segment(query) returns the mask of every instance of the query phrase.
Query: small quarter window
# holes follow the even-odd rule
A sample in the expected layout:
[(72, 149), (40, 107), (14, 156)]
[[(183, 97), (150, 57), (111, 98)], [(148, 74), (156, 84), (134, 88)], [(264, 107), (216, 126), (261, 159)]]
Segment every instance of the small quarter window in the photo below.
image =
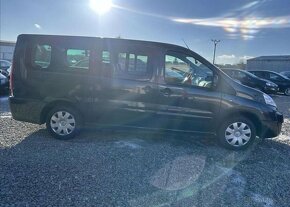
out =
[(130, 54), (129, 56), (129, 60), (128, 71), (135, 71), (135, 54)]
[(89, 60), (90, 52), (89, 50), (75, 49), (67, 49), (66, 56), (66, 63), (69, 68), (84, 69), (89, 69)]
[(102, 54), (102, 62), (105, 63), (110, 63), (111, 61), (110, 52), (108, 51), (103, 51)]
[(35, 48), (35, 51), (33, 57), (33, 63), (34, 65), (43, 69), (48, 68), (50, 64), (51, 60), (51, 46), (46, 44), (37, 44)]
[(125, 53), (119, 53), (118, 56), (118, 61), (117, 65), (118, 67), (118, 71), (125, 71), (126, 69), (126, 60), (127, 54)]
[(148, 56), (138, 55), (137, 58), (136, 67), (136, 71), (145, 72), (143, 73), (147, 72)]

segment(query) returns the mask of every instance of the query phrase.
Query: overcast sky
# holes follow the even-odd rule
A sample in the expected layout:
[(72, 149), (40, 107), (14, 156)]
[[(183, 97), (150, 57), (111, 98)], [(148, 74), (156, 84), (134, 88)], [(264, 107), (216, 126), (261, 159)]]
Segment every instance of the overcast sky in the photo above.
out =
[(109, 11), (101, 15), (97, 13), (90, 6), (90, 0), (1, 0), (0, 39), (15, 41), (18, 35), (22, 33), (60, 34), (71, 35), (114, 37), (120, 36), (124, 38), (166, 42), (184, 46), (183, 38), (191, 49), (210, 60), (212, 59), (213, 47), (211, 39), (217, 39), (221, 40), (217, 48), (217, 63), (235, 63), (244, 58), (266, 55), (290, 54), (290, 0), (165, 0), (112, 0), (113, 6)]

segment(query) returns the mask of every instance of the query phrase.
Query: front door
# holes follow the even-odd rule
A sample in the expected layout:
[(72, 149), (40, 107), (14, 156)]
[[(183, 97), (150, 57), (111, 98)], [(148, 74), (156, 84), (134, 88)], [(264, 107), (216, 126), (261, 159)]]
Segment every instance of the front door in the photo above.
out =
[(210, 68), (210, 64), (193, 56), (182, 52), (174, 51), (168, 51), (163, 57), (163, 67), (159, 82), (159, 105), (158, 116), (162, 127), (177, 130), (182, 130), (200, 132), (213, 132), (215, 128), (215, 122), (216, 118), (219, 114), (221, 97), (221, 93), (215, 90), (214, 82), (214, 78), (217, 74), (214, 70)]

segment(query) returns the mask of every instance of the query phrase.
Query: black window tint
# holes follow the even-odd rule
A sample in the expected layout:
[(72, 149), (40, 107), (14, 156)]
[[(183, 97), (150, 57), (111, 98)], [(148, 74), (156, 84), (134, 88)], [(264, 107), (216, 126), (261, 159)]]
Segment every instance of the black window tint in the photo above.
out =
[(267, 75), (260, 72), (252, 72), (253, 74), (259, 77), (263, 78), (267, 76)]
[(45, 69), (43, 68), (48, 68), (49, 64), (50, 66), (51, 58), (51, 46), (46, 44), (37, 44), (35, 48), (33, 56), (33, 60), (32, 61), (35, 66), (39, 67)]
[(89, 50), (77, 49), (67, 49), (66, 56), (66, 63), (69, 68), (85, 69), (89, 69), (89, 60), (90, 52)]

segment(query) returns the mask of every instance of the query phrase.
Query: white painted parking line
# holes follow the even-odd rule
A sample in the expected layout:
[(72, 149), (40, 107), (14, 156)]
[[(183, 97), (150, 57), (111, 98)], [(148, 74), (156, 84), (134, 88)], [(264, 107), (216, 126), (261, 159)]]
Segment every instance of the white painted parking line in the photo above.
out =
[(1, 114), (0, 118), (12, 118), (12, 116), (10, 115), (4, 115), (2, 116)]
[(12, 116), (11, 112), (7, 112), (5, 113), (1, 113), (0, 118), (12, 118)]

